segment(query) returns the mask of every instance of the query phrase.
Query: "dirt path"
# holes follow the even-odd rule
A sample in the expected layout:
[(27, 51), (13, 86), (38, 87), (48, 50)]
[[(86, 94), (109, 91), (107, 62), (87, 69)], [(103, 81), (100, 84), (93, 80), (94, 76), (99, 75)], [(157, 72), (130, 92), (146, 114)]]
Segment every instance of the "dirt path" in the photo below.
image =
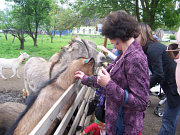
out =
[[(20, 65), (22, 66), (18, 69), (20, 77), (22, 78), (18, 79), (16, 76), (10, 79), (5, 80), (0, 77), (0, 103), (2, 103), (10, 101), (15, 102), (24, 103), (22, 90), (24, 87), (24, 65)], [(3, 75), (8, 78), (13, 74), (11, 70), (9, 69), (4, 69), (3, 71)]]
[[(19, 69), (20, 77), (22, 78), (18, 79), (15, 77), (7, 80), (3, 80), (0, 76), (0, 103), (3, 103), (9, 101), (18, 102), (23, 103), (24, 101), (22, 97), (22, 90), (24, 87), (23, 77), (24, 75), (24, 65), (22, 65)], [(144, 135), (157, 135), (159, 130), (160, 130), (161, 124), (161, 118), (155, 115), (154, 114), (154, 109), (157, 104), (158, 104), (159, 100), (157, 97), (151, 96), (150, 98), (151, 102), (151, 106), (147, 109), (146, 114), (146, 116), (144, 120), (144, 129), (142, 133)], [(10, 70), (4, 70), (3, 72), (4, 76), (9, 77), (12, 75), (12, 71)], [(178, 123), (176, 133), (176, 135), (180, 135), (180, 117)]]
[[(22, 90), (20, 89), (24, 88), (24, 81), (23, 83), (24, 75), (24, 65), (21, 65), (19, 69), (18, 68), (19, 74), (21, 78), (19, 80), (15, 75), (15, 77), (5, 80), (0, 77), (0, 89), (11, 90)], [(13, 74), (11, 70), (9, 69), (4, 69), (3, 71), (3, 75), (8, 78)]]

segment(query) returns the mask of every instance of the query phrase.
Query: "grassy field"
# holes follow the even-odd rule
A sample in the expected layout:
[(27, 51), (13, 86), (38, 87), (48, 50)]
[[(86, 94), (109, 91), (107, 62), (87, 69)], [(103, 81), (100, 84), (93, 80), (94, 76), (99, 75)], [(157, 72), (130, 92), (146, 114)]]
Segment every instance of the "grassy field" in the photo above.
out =
[[(63, 45), (64, 46), (68, 45), (68, 42), (74, 37), (73, 35), (69, 35), (63, 36), (60, 38), (59, 36), (55, 36), (52, 44), (51, 41), (50, 36), (46, 35), (38, 35), (38, 39), (37, 42), (38, 46), (34, 46), (33, 43), (33, 39), (28, 36), (24, 39), (26, 40), (24, 44), (24, 50), (20, 50), (20, 41), (16, 38), (14, 42), (15, 43), (12, 43), (13, 39), (13, 36), (10, 34), (8, 34), (8, 38), (6, 41), (4, 34), (1, 33), (0, 36), (0, 58), (15, 58), (19, 56), (20, 52), (26, 52), (33, 57), (42, 57), (46, 59), (48, 59), (56, 52), (60, 51), (60, 49)], [(100, 36), (80, 36), (80, 38), (85, 39), (87, 39), (93, 41), (98, 45), (103, 45), (104, 43), (104, 37)], [(112, 46), (108, 40), (108, 48), (112, 48)]]
[[(26, 52), (33, 57), (42, 57), (46, 59), (48, 59), (56, 52), (60, 51), (60, 49), (63, 45), (64, 46), (68, 45), (68, 42), (74, 37), (73, 35), (69, 35), (63, 36), (60, 38), (58, 35), (54, 37), (53, 42), (52, 44), (51, 41), (50, 36), (46, 35), (38, 35), (38, 39), (37, 42), (38, 46), (34, 46), (33, 43), (33, 39), (28, 36), (24, 39), (26, 40), (24, 44), (24, 50), (20, 50), (20, 41), (16, 38), (14, 42), (15, 43), (12, 43), (13, 39), (13, 36), (10, 34), (8, 34), (8, 39), (6, 40), (4, 35), (2, 32), (0, 35), (0, 58), (15, 58), (19, 56), (20, 52)], [(83, 39), (87, 39), (93, 41), (98, 45), (103, 45), (104, 43), (104, 37), (102, 36), (89, 36), (91, 35), (86, 36), (80, 35), (79, 37)], [(111, 48), (113, 47), (112, 43), (111, 45), (109, 39), (107, 43), (107, 48)], [(163, 42), (167, 45), (171, 43)]]

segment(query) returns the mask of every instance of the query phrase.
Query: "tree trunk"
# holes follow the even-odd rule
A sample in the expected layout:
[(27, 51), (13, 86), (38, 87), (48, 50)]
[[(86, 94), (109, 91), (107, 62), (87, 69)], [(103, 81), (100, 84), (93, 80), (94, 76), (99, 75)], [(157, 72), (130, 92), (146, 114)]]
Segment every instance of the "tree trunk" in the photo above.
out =
[(21, 42), (20, 49), (24, 50), (24, 38), (22, 39), (20, 39), (20, 44)]
[(39, 23), (40, 22), (36, 21), (36, 26), (35, 35), (34, 42), (34, 46), (37, 46), (37, 40), (38, 28)]
[(34, 39), (33, 37), (34, 45), (35, 46), (37, 46), (37, 37), (35, 37)]
[(12, 42), (13, 45), (15, 39), (15, 35)]
[(155, 19), (154, 15), (150, 15), (150, 19), (149, 17), (150, 21), (150, 24), (149, 24), (152, 30), (154, 30), (154, 17)]
[(139, 4), (138, 0), (136, 0), (136, 16), (139, 23), (140, 21), (139, 8)]
[(53, 43), (53, 36), (51, 36), (51, 43)]
[(6, 41), (7, 39), (7, 33), (3, 33), (5, 34)]

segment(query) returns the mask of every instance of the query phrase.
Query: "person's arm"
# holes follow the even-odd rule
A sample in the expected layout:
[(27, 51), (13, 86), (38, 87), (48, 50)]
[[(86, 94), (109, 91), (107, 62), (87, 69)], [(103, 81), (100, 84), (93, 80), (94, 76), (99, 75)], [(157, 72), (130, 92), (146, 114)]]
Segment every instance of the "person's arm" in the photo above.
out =
[(176, 39), (178, 44), (179, 44), (179, 48), (180, 46), (180, 26), (179, 29), (176, 35)]
[(107, 57), (109, 57), (113, 60), (114, 60), (118, 57), (117, 56), (113, 54), (113, 53), (109, 51), (107, 55), (109, 56)]
[(100, 86), (101, 85), (97, 84), (97, 78), (94, 76), (90, 76), (84, 75), (81, 81), (82, 84), (89, 86), (89, 87), (100, 88)]
[[(180, 94), (180, 55), (179, 57), (176, 62), (177, 62), (176, 73), (176, 82), (178, 90), (179, 96)], [(176, 35), (176, 39), (178, 44), (178, 48), (180, 48), (180, 27)]]
[(97, 46), (99, 49), (106, 53), (107, 53), (108, 57), (109, 57), (113, 60), (114, 60), (118, 57), (117, 56), (113, 54), (113, 53), (103, 46)]
[(86, 85), (90, 87), (99, 88), (100, 87), (97, 83), (97, 78), (94, 76), (88, 76), (83, 73), (85, 72), (80, 71), (76, 71), (74, 76), (76, 79), (80, 79), (82, 84)]
[(175, 62), (177, 62), (176, 71), (176, 81), (178, 92), (179, 96), (180, 94), (180, 58)]

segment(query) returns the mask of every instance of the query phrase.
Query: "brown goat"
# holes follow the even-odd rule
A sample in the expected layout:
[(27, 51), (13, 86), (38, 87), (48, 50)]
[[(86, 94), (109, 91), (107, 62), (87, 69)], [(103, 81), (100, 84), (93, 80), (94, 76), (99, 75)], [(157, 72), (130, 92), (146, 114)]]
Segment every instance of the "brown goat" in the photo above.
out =
[(4, 134), (9, 127), (13, 124), (20, 114), (22, 112), (23, 112), (26, 106), (24, 104), (12, 102), (5, 102), (7, 103), (0, 104), (0, 134)]
[[(39, 89), (39, 93), (34, 101), (34, 103), (30, 103), (29, 107), (28, 107), (19, 120), (19, 122), (15, 122), (18, 124), (14, 126), (15, 131), (11, 131), (5, 134), (12, 135), (10, 134), (19, 135), (28, 135), (38, 123), (42, 118), (48, 111), (58, 99), (65, 91), (69, 86), (75, 82), (74, 73), (79, 70), (83, 71), (84, 73), (88, 75), (92, 75), (93, 74), (93, 70), (95, 63), (94, 59), (92, 58), (90, 59), (80, 58), (76, 60), (75, 60), (71, 63), (70, 63), (65, 71), (59, 76), (55, 77), (55, 79), (52, 79), (49, 84), (48, 84), (40, 90)], [(63, 109), (61, 113), (63, 117), (68, 110), (70, 106), (74, 100), (75, 96), (73, 98), (71, 97), (70, 99)]]

